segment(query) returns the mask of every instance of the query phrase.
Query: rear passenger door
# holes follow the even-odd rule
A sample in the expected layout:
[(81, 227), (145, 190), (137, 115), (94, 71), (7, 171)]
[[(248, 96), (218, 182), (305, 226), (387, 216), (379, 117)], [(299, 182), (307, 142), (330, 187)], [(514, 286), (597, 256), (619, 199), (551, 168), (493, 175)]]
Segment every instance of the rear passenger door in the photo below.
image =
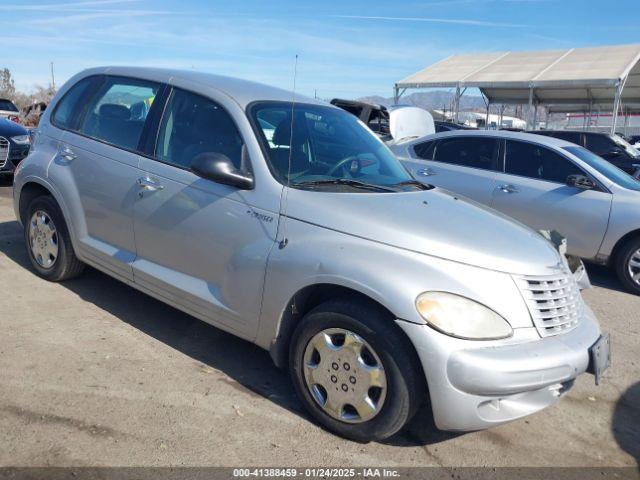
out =
[[(148, 113), (154, 99), (162, 87), (161, 83), (115, 76), (97, 76), (76, 106), (73, 118), (68, 120), (62, 140), (60, 153), (55, 165), (66, 172), (69, 188), (77, 197), (74, 202), (80, 205), (81, 212), (75, 220), (79, 254), (98, 266), (129, 280), (133, 278), (131, 264), (135, 257), (135, 245), (133, 231), (133, 209), (138, 191), (136, 182), (143, 172), (139, 169), (139, 146)], [(57, 110), (54, 114), (54, 124), (58, 114)], [(61, 120), (65, 112), (60, 110)]]
[(568, 158), (553, 150), (539, 144), (522, 141), (506, 140), (504, 152), (505, 172), (497, 175), (491, 207), (518, 220), (536, 230), (555, 230), (567, 238), (568, 252), (588, 259), (596, 256), (606, 231), (612, 199), (612, 195), (602, 189), (584, 190), (566, 184), (567, 176), (576, 174), (589, 175)]
[(453, 136), (448, 138), (416, 144), (413, 148), (412, 158), (404, 161), (405, 165), (409, 168), (416, 178), (426, 183), (441, 187), (488, 205), (491, 201), (491, 197), (498, 165), (499, 140), (488, 136)]
[(156, 145), (141, 162), (147, 187), (140, 190), (135, 213), (135, 236), (138, 256), (133, 266), (135, 282), (182, 309), (245, 338), (251, 338), (257, 330), (267, 256), (275, 241), (278, 221), (279, 195), (261, 196), (258, 184), (254, 190), (242, 190), (199, 177), (191, 171), (191, 163), (196, 156), (208, 153), (223, 154), (231, 160), (236, 168), (247, 171), (251, 169), (240, 130), (229, 112), (230, 108), (240, 108), (228, 97), (221, 94), (201, 95), (190, 90), (191, 83), (179, 80), (184, 88), (172, 87), (158, 128)]

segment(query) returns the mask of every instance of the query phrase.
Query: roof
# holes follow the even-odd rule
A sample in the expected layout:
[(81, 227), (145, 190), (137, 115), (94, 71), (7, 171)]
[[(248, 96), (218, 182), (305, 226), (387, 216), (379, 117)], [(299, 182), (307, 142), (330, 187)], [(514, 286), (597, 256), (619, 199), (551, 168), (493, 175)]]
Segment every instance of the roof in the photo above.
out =
[[(82, 72), (79, 76), (87, 76), (91, 74), (107, 74), (127, 76), (157, 81), (165, 83), (170, 82), (172, 78), (179, 78), (187, 80), (222, 91), (231, 97), (243, 108), (253, 101), (284, 101), (291, 102), (294, 98), (294, 93), (289, 91), (252, 81), (231, 77), (189, 70), (170, 69), (145, 67), (107, 66), (89, 69)], [(295, 94), (295, 102), (300, 102), (327, 105), (327, 103), (311, 98)]]
[(640, 44), (555, 50), (518, 52), (499, 52), (459, 55), (452, 56), (430, 66), (398, 82), (396, 86), (401, 88), (454, 87), (478, 87), (492, 103), (529, 103), (529, 88), (534, 88), (535, 101), (542, 104), (561, 104), (582, 105), (591, 103), (604, 106), (613, 104), (616, 85), (625, 81), (622, 97), (623, 104), (640, 104)]
[(559, 148), (575, 146), (575, 144), (558, 138), (530, 133), (506, 131), (507, 130), (454, 130), (425, 136), (418, 139), (414, 139), (409, 142), (403, 142), (404, 145), (412, 144), (427, 140), (461, 136), (465, 137), (470, 136), (493, 137), (534, 142), (547, 146)]

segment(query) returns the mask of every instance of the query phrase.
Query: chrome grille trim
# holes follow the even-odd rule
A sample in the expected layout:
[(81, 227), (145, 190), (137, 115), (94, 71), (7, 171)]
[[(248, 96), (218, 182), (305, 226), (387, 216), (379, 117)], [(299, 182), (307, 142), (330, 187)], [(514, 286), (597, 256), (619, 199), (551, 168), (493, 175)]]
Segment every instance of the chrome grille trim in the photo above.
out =
[(0, 137), (0, 168), (4, 167), (6, 165), (9, 155), (9, 148), (10, 150), (9, 142), (6, 138), (2, 137)]
[(542, 337), (546, 337), (568, 332), (577, 326), (583, 311), (583, 302), (577, 284), (570, 272), (547, 276), (513, 276), (525, 300), (537, 331)]

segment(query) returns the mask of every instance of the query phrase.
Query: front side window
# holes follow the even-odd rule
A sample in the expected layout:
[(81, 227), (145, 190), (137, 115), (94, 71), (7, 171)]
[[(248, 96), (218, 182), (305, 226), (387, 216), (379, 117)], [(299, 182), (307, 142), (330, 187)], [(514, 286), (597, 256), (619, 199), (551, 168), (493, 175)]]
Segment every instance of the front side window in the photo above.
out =
[(599, 155), (605, 155), (609, 153), (616, 145), (610, 137), (606, 135), (602, 135), (586, 134), (586, 148), (591, 151)]
[(130, 150), (136, 150), (142, 133), (148, 112), (160, 88), (160, 84), (144, 80), (115, 77), (108, 77), (89, 101), (86, 114), (79, 129), (80, 133), (116, 146)]
[(542, 180), (560, 183), (565, 183), (569, 175), (579, 174), (584, 175), (583, 171), (569, 160), (563, 156), (554, 152), (547, 148), (536, 144), (518, 141), (506, 140), (505, 163), (505, 173), (516, 175)]
[(636, 191), (640, 191), (640, 181), (625, 172), (587, 149), (576, 146), (574, 147), (565, 147), (564, 149), (577, 157), (591, 167), (615, 183), (625, 188)]
[(190, 168), (193, 159), (202, 153), (215, 153), (222, 154), (229, 158), (237, 169), (241, 168), (242, 149), (243, 143), (242, 138), (229, 114), (220, 105), (205, 97), (183, 90), (174, 88), (167, 103), (159, 131), (155, 155), (158, 160), (186, 169)]
[(356, 191), (363, 188), (370, 188), (382, 190), (392, 190), (404, 188), (408, 184), (413, 188), (425, 188), (420, 184), (414, 187), (412, 177), (388, 148), (354, 116), (340, 109), (310, 104), (294, 104), (287, 102), (262, 102), (252, 105), (249, 112), (273, 174), (281, 183), (300, 188), (322, 188), (337, 191)]
[(445, 163), (462, 166), (488, 170), (495, 170), (497, 165), (498, 142), (497, 139), (486, 137), (455, 137), (439, 141), (436, 147), (433, 160)]

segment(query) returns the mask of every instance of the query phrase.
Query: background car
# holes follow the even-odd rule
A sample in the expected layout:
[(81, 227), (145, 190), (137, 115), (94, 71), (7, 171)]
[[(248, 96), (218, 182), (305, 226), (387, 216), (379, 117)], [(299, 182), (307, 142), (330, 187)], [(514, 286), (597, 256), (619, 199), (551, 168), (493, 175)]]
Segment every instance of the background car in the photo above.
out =
[(613, 135), (596, 132), (589, 132), (562, 130), (530, 131), (528, 132), (562, 139), (584, 147), (626, 172), (637, 177), (640, 173), (640, 153), (632, 145), (619, 135)]
[(14, 122), (0, 117), (0, 176), (8, 176), (12, 175), (16, 166), (27, 156), (30, 146), (30, 138), (29, 133), (24, 127)]
[(7, 99), (0, 98), (0, 118), (6, 118), (15, 122), (19, 122), (19, 110), (16, 106), (11, 100)]
[(434, 121), (436, 134), (437, 133), (458, 130), (476, 130), (476, 128), (465, 125), (450, 122), (442, 121)]
[(390, 122), (388, 110), (385, 106), (381, 105), (358, 101), (340, 99), (334, 98), (330, 103), (356, 116), (375, 133), (384, 139), (390, 135)]
[(416, 178), (470, 198), (512, 217), (537, 230), (555, 230), (567, 238), (568, 253), (596, 263), (607, 264), (615, 269), (619, 278), (630, 291), (640, 295), (640, 182), (587, 149), (564, 140), (525, 133), (481, 131), (454, 131), (429, 136), (390, 147)]

